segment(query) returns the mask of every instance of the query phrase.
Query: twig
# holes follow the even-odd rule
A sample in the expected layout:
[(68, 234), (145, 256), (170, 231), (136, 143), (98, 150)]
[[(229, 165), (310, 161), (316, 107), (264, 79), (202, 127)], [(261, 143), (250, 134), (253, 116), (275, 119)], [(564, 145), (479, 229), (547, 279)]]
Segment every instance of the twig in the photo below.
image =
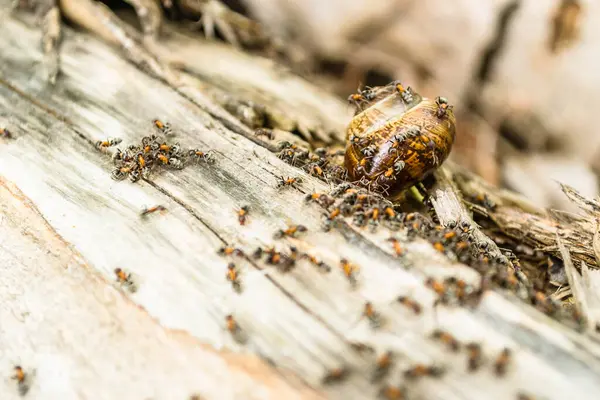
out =
[[(586, 215), (579, 215), (552, 210), (544, 210), (532, 205), (525, 199), (510, 191), (498, 189), (484, 182), (479, 178), (455, 165), (449, 164), (448, 168), (453, 174), (453, 179), (463, 194), (470, 198), (481, 194), (487, 196), (498, 206), (493, 210), (486, 210), (485, 217), (497, 226), (506, 235), (539, 250), (562, 257), (556, 243), (555, 234), (557, 227), (561, 232), (562, 238), (575, 261), (584, 262), (595, 268), (600, 264), (596, 258), (593, 243), (593, 238), (596, 231), (594, 222), (600, 215), (596, 210), (600, 210), (600, 205), (593, 200), (586, 199), (569, 186), (561, 185), (563, 191)], [(600, 242), (596, 247), (600, 250)]]
[[(582, 277), (573, 265), (569, 252), (560, 236), (559, 232), (557, 231), (556, 236), (557, 244), (563, 259), (565, 270), (573, 297), (577, 303), (579, 309), (586, 317), (589, 323), (588, 329), (589, 331), (589, 326), (595, 326), (597, 322), (591, 314)], [(584, 267), (587, 269), (586, 263), (582, 263), (582, 268)]]

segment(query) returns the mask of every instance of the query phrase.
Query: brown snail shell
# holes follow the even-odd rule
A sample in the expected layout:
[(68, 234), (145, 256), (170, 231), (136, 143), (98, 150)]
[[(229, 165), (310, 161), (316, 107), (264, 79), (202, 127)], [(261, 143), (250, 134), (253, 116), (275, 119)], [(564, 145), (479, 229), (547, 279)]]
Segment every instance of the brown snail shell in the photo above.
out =
[(391, 197), (422, 180), (442, 164), (450, 153), (455, 137), (455, 118), (451, 107), (444, 98), (439, 97), (435, 100), (423, 98), (409, 88), (405, 89), (398, 81), (385, 86), (362, 90), (358, 94), (365, 98), (356, 103), (357, 96), (351, 97), (357, 106), (357, 112), (347, 129), (347, 146), (345, 156), (345, 166), (351, 180)]

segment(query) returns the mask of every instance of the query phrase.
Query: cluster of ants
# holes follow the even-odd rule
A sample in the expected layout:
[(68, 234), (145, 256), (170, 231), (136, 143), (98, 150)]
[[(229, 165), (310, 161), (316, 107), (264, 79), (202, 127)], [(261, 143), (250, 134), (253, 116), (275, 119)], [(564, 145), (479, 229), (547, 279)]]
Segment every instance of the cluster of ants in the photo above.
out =
[[(152, 135), (143, 137), (139, 145), (132, 144), (123, 151), (118, 148), (111, 158), (116, 168), (112, 171), (111, 177), (116, 180), (122, 180), (128, 177), (132, 182), (136, 182), (141, 178), (147, 179), (154, 168), (161, 168), (183, 169), (187, 163), (191, 160), (203, 161), (209, 163), (214, 161), (210, 152), (205, 152), (198, 149), (191, 149), (184, 151), (178, 143), (173, 144), (169, 144), (154, 134)], [(100, 150), (115, 146), (121, 143), (122, 139), (118, 138), (108, 138), (108, 139), (96, 142), (96, 148)], [(170, 125), (159, 120), (154, 120), (153, 122), (156, 129), (165, 136), (169, 136), (173, 134)]]
[[(429, 240), (436, 250), (450, 258), (472, 266), (482, 274), (481, 284), (476, 288), (459, 279), (449, 277), (446, 281), (427, 280), (426, 284), (437, 296), (436, 304), (467, 306), (476, 304), (484, 291), (493, 286), (515, 291), (521, 286), (518, 276), (506, 262), (506, 258), (490, 254), (487, 243), (478, 243), (473, 236), (470, 222), (464, 221), (443, 226), (419, 213), (406, 213), (380, 195), (346, 182), (347, 172), (334, 158), (343, 156), (344, 151), (333, 151), (323, 148), (310, 152), (292, 143), (284, 142), (280, 144), (279, 158), (292, 165), (302, 168), (308, 173), (328, 182), (342, 184), (329, 193), (309, 193), (305, 199), (307, 203), (316, 203), (326, 210), (323, 229), (329, 230), (348, 217), (355, 226), (375, 229), (382, 224), (394, 231), (404, 228), (409, 239), (419, 236)], [(143, 138), (140, 146), (131, 145), (123, 152), (118, 149), (113, 159), (117, 168), (113, 172), (113, 179), (123, 179), (128, 176), (133, 181), (146, 177), (155, 165), (181, 169), (190, 157), (208, 162), (212, 161), (211, 155), (197, 150), (182, 152), (178, 144), (169, 145), (153, 135)], [(260, 248), (249, 254), (238, 248), (226, 246), (218, 250), (219, 255), (259, 259), (285, 273), (291, 271), (300, 260), (305, 260), (323, 272), (330, 272), (332, 267), (291, 245), (288, 251), (277, 251), (274, 247)], [(476, 343), (461, 344), (448, 332), (437, 330), (430, 336), (456, 353), (463, 347), (467, 354), (467, 370), (476, 372), (483, 363), (482, 346)], [(528, 300), (537, 308), (549, 315), (556, 316), (561, 313), (561, 307), (541, 292), (529, 289)], [(446, 372), (443, 367), (418, 364), (403, 372), (406, 380), (413, 380), (423, 377), (440, 377)], [(372, 379), (377, 382), (387, 375), (393, 362), (393, 353), (387, 352), (377, 359)], [(493, 369), (498, 376), (504, 376), (512, 356), (510, 349), (503, 349), (495, 359)], [(235, 292), (242, 292), (240, 270), (230, 261), (225, 275)], [(232, 315), (228, 315), (225, 320), (227, 329), (238, 342), (243, 343), (247, 337)], [(352, 286), (357, 283), (356, 273), (360, 268), (343, 258), (339, 267)], [(379, 393), (385, 399), (406, 399), (406, 388), (387, 385)], [(368, 301), (362, 313), (374, 329), (381, 325), (382, 317)], [(274, 233), (274, 239), (299, 236), (307, 230), (303, 225), (293, 225)], [(327, 384), (342, 381), (351, 370), (343, 367), (328, 371), (322, 382)], [(396, 300), (415, 314), (421, 314), (423, 306), (407, 296), (399, 296)], [(130, 274), (116, 268), (117, 281), (134, 292), (135, 288)], [(401, 240), (391, 236), (388, 240), (396, 257), (405, 256)], [(303, 181), (299, 178), (281, 177), (277, 188), (295, 187)], [(247, 205), (236, 211), (240, 225), (245, 225), (249, 212)], [(155, 119), (154, 126), (166, 135), (171, 133), (171, 127)], [(119, 139), (110, 139), (96, 144), (101, 149), (121, 143)], [(472, 200), (488, 208), (494, 208), (494, 204), (485, 197)], [(519, 399), (529, 399), (528, 395), (520, 394)], [(156, 210), (143, 211), (142, 217)]]
[[(370, 226), (373, 230), (382, 224), (394, 232), (404, 227), (408, 239), (422, 237), (430, 242), (436, 250), (453, 260), (469, 265), (478, 271), (483, 276), (480, 289), (465, 288), (459, 291), (461, 303), (467, 301), (464, 293), (481, 294), (486, 288), (497, 287), (511, 291), (546, 314), (564, 322), (573, 320), (577, 328), (582, 328), (586, 325), (582, 315), (576, 308), (565, 311), (555, 300), (530, 286), (524, 286), (519, 261), (511, 251), (492, 251), (489, 242), (477, 240), (473, 234), (473, 228), (470, 221), (451, 222), (443, 226), (422, 214), (414, 212), (404, 213), (390, 202), (379, 195), (363, 188), (357, 188), (348, 183), (337, 186), (330, 194), (318, 193), (307, 194), (305, 200), (319, 205), (327, 210), (324, 216), (324, 231), (330, 229), (347, 217), (351, 219), (351, 223), (359, 227)], [(401, 257), (405, 253), (399, 238), (391, 237), (388, 240), (396, 256)], [(490, 207), (494, 206), (488, 198), (476, 199)]]
[[(485, 289), (482, 285), (477, 290), (462, 280), (450, 276), (444, 281), (438, 281), (432, 278), (428, 278), (425, 283), (436, 295), (434, 307), (438, 304), (450, 305), (454, 304), (464, 306), (470, 304), (470, 300), (478, 300)], [(481, 343), (474, 342), (462, 343), (449, 332), (436, 328), (428, 337), (439, 343), (453, 353), (459, 353), (463, 348), (466, 356), (466, 368), (468, 372), (473, 373), (481, 369), (486, 361)], [(411, 382), (425, 377), (434, 378), (440, 378), (448, 371), (445, 367), (438, 365), (416, 364), (403, 371), (404, 381)], [(377, 383), (389, 375), (394, 363), (394, 354), (388, 350), (376, 359), (371, 378), (372, 383)], [(512, 350), (504, 347), (492, 360), (492, 368), (495, 375), (499, 377), (505, 376), (510, 366), (512, 358)], [(371, 302), (365, 302), (361, 316), (368, 320), (372, 329), (379, 329), (385, 321), (384, 316), (376, 310)], [(393, 400), (408, 398), (408, 390), (406, 386), (395, 386), (387, 384), (380, 389), (379, 396), (384, 399)], [(340, 382), (349, 376), (352, 371), (350, 367), (339, 367), (327, 372), (322, 381), (325, 385)], [(416, 315), (420, 315), (423, 307), (413, 299), (407, 296), (399, 296), (396, 301), (410, 310)], [(518, 393), (517, 400), (534, 400), (530, 395), (523, 393)], [(343, 261), (343, 265), (351, 265)]]
[[(289, 252), (278, 251), (273, 247), (265, 248), (259, 247), (253, 251), (251, 255), (247, 255), (242, 249), (230, 246), (223, 246), (217, 252), (221, 256), (243, 257), (250, 256), (255, 260), (263, 260), (266, 264), (274, 266), (282, 273), (290, 272), (296, 266), (298, 261), (305, 260), (322, 272), (331, 272), (331, 267), (311, 254), (299, 251), (295, 246), (289, 246)], [(226, 278), (232, 285), (235, 292), (241, 292), (242, 286), (239, 270), (233, 262), (230, 262), (227, 267)], [(275, 239), (281, 239), (287, 237), (296, 237), (307, 230), (303, 225), (292, 225), (285, 229), (277, 231), (274, 236)]]
[[(462, 224), (458, 227), (446, 228), (436, 225), (420, 214), (399, 212), (387, 201), (362, 189), (356, 189), (345, 186), (329, 194), (312, 193), (306, 196), (306, 202), (315, 202), (328, 209), (325, 219), (329, 221), (356, 213), (361, 213), (361, 217), (354, 217), (355, 222), (362, 226), (368, 223), (376, 225), (384, 221), (397, 227), (406, 227), (409, 236), (415, 236), (428, 231), (428, 238), (434, 242), (434, 248), (445, 254), (451, 253), (464, 262), (468, 256), (472, 258), (472, 236), (468, 225)], [(487, 285), (476, 288), (459, 279), (451, 277), (442, 282), (427, 278), (426, 284), (437, 296), (436, 304), (448, 304), (467, 305), (479, 298)], [(276, 266), (280, 272), (288, 272), (295, 266), (297, 261), (304, 259), (309, 261), (323, 271), (330, 272), (331, 268), (311, 255), (300, 252), (295, 246), (289, 246), (289, 252), (277, 251), (273, 248), (258, 248), (249, 256), (255, 259), (262, 259), (265, 263)], [(453, 352), (458, 352), (462, 347), (466, 351), (468, 371), (473, 372), (479, 370), (484, 361), (482, 346), (477, 343), (462, 344), (449, 333), (441, 330), (435, 330), (430, 337), (446, 346)], [(424, 377), (442, 377), (447, 370), (441, 366), (417, 364), (404, 372), (404, 379), (414, 380)], [(387, 352), (377, 359), (372, 379), (375, 383), (387, 376), (393, 364), (393, 353)], [(511, 350), (505, 347), (494, 360), (493, 368), (496, 375), (502, 376), (506, 374), (511, 358)], [(383, 317), (374, 307), (372, 303), (366, 302), (361, 316), (368, 319), (372, 328), (376, 329), (382, 325)], [(237, 342), (242, 343), (248, 338), (232, 314), (226, 318), (226, 328)], [(323, 384), (330, 384), (342, 381), (352, 372), (349, 367), (340, 367), (327, 372), (323, 379)], [(380, 397), (387, 399), (404, 399), (407, 393), (405, 387), (387, 385), (381, 388)], [(241, 291), (240, 272), (232, 261), (227, 267), (226, 277), (236, 292)], [(307, 230), (303, 225), (293, 225), (275, 232), (274, 238), (298, 237)], [(356, 273), (359, 267), (342, 258), (339, 267), (350, 282), (356, 285)], [(421, 314), (422, 306), (414, 300), (406, 296), (399, 296), (397, 301), (417, 315)], [(494, 276), (495, 282), (506, 287), (515, 287), (519, 283), (514, 276), (507, 273), (505, 276)], [(219, 249), (218, 254), (225, 256), (246, 257), (246, 253), (240, 248), (226, 246)], [(402, 256), (403, 252), (399, 239), (389, 238), (396, 256)], [(295, 178), (282, 178), (277, 187), (293, 186), (299, 181)], [(519, 399), (527, 399), (527, 395), (521, 394)]]
[[(466, 354), (466, 369), (471, 373), (478, 371), (485, 362), (481, 345), (473, 342), (462, 344), (450, 334), (441, 330), (436, 330), (429, 336), (452, 352), (457, 353), (464, 347)], [(435, 378), (440, 378), (445, 375), (447, 369), (438, 365), (415, 364), (403, 372), (404, 380), (412, 382), (426, 377)], [(394, 352), (388, 351), (378, 357), (371, 375), (371, 382), (378, 383), (389, 375), (394, 363)], [(509, 368), (512, 358), (512, 351), (508, 348), (504, 348), (493, 358), (493, 370), (496, 376), (501, 377), (505, 376)], [(379, 397), (388, 400), (400, 400), (408, 398), (408, 390), (406, 386), (396, 386), (385, 384), (379, 391)], [(346, 379), (351, 373), (351, 369), (347, 367), (340, 367), (330, 371), (323, 377), (322, 382), (326, 384), (338, 383)], [(517, 397), (520, 400), (532, 400), (532, 397), (520, 392)]]
[(336, 158), (344, 156), (344, 150), (331, 151), (325, 148), (318, 148), (311, 152), (287, 141), (279, 142), (279, 149), (278, 158), (291, 165), (301, 168), (310, 175), (331, 183), (342, 183), (347, 177), (347, 171), (342, 167), (340, 162), (335, 162)]

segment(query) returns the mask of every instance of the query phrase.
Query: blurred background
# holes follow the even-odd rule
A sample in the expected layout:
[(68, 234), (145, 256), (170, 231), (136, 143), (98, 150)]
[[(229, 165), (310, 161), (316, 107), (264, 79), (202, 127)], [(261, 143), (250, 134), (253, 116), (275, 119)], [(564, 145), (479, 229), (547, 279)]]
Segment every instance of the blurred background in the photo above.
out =
[(569, 210), (573, 207), (560, 191), (557, 181), (569, 184), (591, 198), (598, 194), (599, 151), (600, 135), (595, 123), (600, 106), (600, 4), (597, 0), (238, 0), (224, 2), (229, 7), (260, 22), (271, 36), (284, 40), (287, 57), (293, 68), (345, 98), (359, 87), (385, 84), (396, 78), (427, 97), (446, 96), (455, 107), (459, 129), (452, 159), (480, 175), (493, 184), (521, 192), (539, 205)]

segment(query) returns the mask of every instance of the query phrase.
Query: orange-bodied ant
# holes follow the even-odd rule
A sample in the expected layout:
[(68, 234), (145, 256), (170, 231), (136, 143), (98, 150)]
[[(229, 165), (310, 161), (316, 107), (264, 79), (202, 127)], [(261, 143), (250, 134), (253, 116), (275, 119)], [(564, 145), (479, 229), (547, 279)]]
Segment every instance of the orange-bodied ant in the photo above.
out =
[(236, 212), (238, 217), (238, 221), (241, 226), (242, 224), (242, 226), (246, 224), (249, 212), (249, 206), (245, 205), (244, 205)]
[(165, 207), (161, 205), (157, 205), (149, 208), (145, 208), (141, 211), (140, 216), (142, 217), (146, 217), (150, 214), (157, 212), (162, 212), (166, 211), (166, 208)]
[(8, 139), (12, 139), (12, 137), (13, 137), (11, 133), (8, 129), (4, 128), (0, 128), (0, 137), (2, 137)]
[(230, 256), (232, 255), (241, 257), (245, 255), (242, 249), (226, 246), (224, 247), (223, 247), (218, 250), (218, 254), (226, 256)]
[(399, 257), (403, 255), (405, 253), (404, 252), (400, 243), (398, 239), (393, 237), (389, 237), (391, 238), (387, 239), (391, 244), (394, 250), (396, 256)]
[(344, 380), (349, 376), (350, 370), (346, 367), (339, 367), (331, 370), (326, 373), (322, 380), (323, 384), (327, 384), (338, 383)]
[(293, 187), (297, 188), (298, 183), (299, 184), (303, 182), (301, 178), (287, 177), (288, 178), (281, 177), (279, 182), (277, 186), (277, 188), (288, 187)]
[(510, 349), (504, 348), (501, 352), (496, 359), (494, 364), (494, 368), (496, 375), (500, 376), (504, 376), (506, 373), (508, 365), (512, 357), (512, 353)]
[(410, 379), (415, 379), (423, 377), (440, 377), (444, 375), (446, 371), (445, 368), (438, 366), (429, 366), (421, 364), (418, 364), (407, 370), (404, 374), (405, 378)]
[(438, 340), (444, 344), (450, 349), (454, 352), (457, 352), (460, 348), (460, 343), (452, 335), (447, 332), (437, 329), (432, 333), (432, 337), (437, 340)]
[(382, 318), (380, 314), (380, 313), (375, 310), (373, 304), (370, 302), (366, 302), (364, 308), (363, 312), (363, 316), (367, 318), (369, 321), (372, 328), (375, 329), (380, 327), (382, 323)]
[(382, 379), (388, 374), (393, 362), (393, 354), (391, 351), (387, 351), (378, 358), (376, 362), (376, 367), (373, 373), (372, 378), (372, 382), (376, 382)]
[(126, 273), (125, 271), (120, 268), (115, 268), (114, 272), (116, 276), (117, 282), (118, 282), (123, 286), (127, 287), (131, 292), (135, 292), (137, 289), (132, 279), (132, 277), (130, 273)]
[(154, 126), (163, 133), (163, 134), (167, 136), (172, 134), (173, 132), (170, 124), (168, 123), (164, 123), (158, 119), (154, 119), (153, 122)]
[(473, 372), (479, 369), (483, 361), (481, 345), (477, 343), (470, 343), (465, 346), (467, 350), (468, 357), (468, 361), (467, 363), (469, 372)]
[(406, 400), (406, 390), (404, 387), (400, 387), (388, 385), (382, 387), (379, 393), (379, 397), (385, 400)]
[(30, 389), (29, 380), (29, 374), (26, 373), (21, 366), (18, 365), (14, 367), (15, 374), (11, 378), (17, 381), (18, 388), (20, 396), (25, 396)]
[(239, 343), (243, 343), (246, 342), (247, 338), (245, 334), (238, 324), (236, 320), (234, 319), (233, 315), (230, 314), (226, 316), (226, 325), (227, 329), (235, 340)]
[(286, 229), (277, 231), (275, 235), (274, 236), (275, 239), (278, 239), (286, 237), (295, 237), (298, 233), (302, 233), (307, 231), (307, 228), (303, 225), (291, 225)]
[(234, 263), (229, 263), (227, 268), (228, 268), (227, 274), (226, 275), (227, 279), (231, 282), (233, 288), (236, 292), (240, 293), (242, 288), (241, 286), (241, 282), (239, 278), (239, 272), (237, 268)]
[(344, 258), (340, 260), (340, 266), (344, 274), (353, 286), (354, 285), (356, 284), (356, 272), (357, 272), (359, 268), (355, 265), (351, 263), (346, 259), (345, 260)]
[(421, 313), (422, 309), (421, 305), (412, 299), (406, 296), (399, 296), (397, 299), (400, 303), (409, 308), (417, 315)]
[(95, 147), (99, 150), (117, 145), (122, 142), (122, 138), (109, 138), (105, 140), (96, 141)]

